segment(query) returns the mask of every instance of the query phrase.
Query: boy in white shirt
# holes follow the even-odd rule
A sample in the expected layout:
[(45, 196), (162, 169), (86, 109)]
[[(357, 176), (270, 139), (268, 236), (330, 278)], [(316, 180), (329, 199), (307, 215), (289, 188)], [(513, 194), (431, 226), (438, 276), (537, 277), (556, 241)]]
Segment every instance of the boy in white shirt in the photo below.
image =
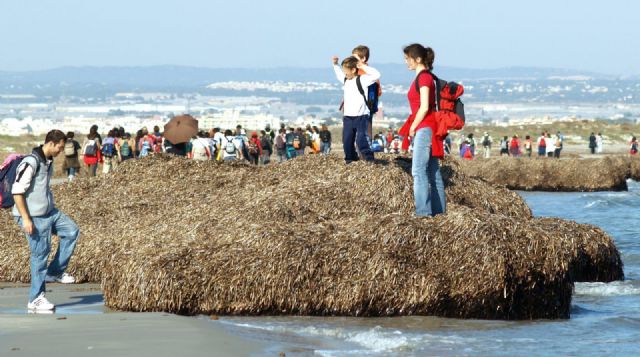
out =
[[(370, 112), (368, 100), (368, 94), (366, 88), (380, 79), (380, 73), (375, 69), (364, 64), (354, 57), (349, 57), (342, 61), (341, 68), (338, 64), (338, 57), (333, 56), (333, 63), (334, 71), (339, 82), (343, 84), (344, 98), (343, 139), (343, 146), (345, 154), (345, 161), (348, 163), (358, 160), (358, 155), (355, 149), (355, 144), (357, 144), (360, 152), (366, 161), (373, 161), (374, 157), (367, 140)], [(364, 70), (367, 74), (357, 75), (359, 69)]]

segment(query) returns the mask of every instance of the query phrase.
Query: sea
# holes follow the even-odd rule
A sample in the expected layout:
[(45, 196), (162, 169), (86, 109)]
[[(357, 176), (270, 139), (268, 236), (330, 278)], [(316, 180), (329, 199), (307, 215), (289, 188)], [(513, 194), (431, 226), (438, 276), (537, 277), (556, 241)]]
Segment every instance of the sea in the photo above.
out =
[(640, 183), (629, 181), (629, 192), (565, 193), (519, 192), (537, 217), (557, 217), (600, 226), (612, 236), (621, 253), (624, 264), (625, 280), (609, 283), (575, 283), (570, 320), (500, 321), (454, 319), (418, 316), (383, 318), (324, 317), (226, 317), (214, 322), (223, 326), (231, 334), (262, 342), (269, 347), (258, 355), (273, 356), (283, 352), (288, 356), (556, 356), (640, 356)]

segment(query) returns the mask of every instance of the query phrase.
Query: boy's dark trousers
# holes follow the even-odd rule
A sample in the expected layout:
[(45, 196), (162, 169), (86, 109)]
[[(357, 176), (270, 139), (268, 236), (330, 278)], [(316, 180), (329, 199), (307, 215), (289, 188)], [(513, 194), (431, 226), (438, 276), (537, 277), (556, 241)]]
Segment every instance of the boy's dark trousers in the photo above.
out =
[(367, 138), (369, 122), (369, 115), (364, 115), (355, 117), (347, 116), (343, 117), (343, 145), (346, 163), (349, 163), (353, 161), (358, 161), (358, 155), (354, 144), (357, 144), (360, 152), (365, 160), (370, 161), (374, 160), (373, 152), (371, 150)]

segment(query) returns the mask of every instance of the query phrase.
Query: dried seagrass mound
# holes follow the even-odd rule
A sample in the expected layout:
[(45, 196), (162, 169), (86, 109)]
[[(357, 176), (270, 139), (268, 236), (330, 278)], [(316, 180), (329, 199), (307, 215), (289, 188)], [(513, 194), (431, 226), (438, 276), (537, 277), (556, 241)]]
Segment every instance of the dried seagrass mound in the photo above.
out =
[(606, 191), (627, 191), (626, 179), (630, 176), (630, 163), (628, 158), (620, 157), (606, 157), (594, 159), (564, 160), (530, 158), (521, 158), (517, 159), (504, 157), (500, 158), (482, 159), (461, 162), (460, 166), (467, 175), (483, 179), (492, 184), (505, 186), (509, 189), (531, 191), (556, 191), (577, 192)]
[[(197, 241), (177, 243), (159, 253), (149, 246), (139, 257), (125, 255), (114, 258), (114, 268), (104, 273), (103, 286), (107, 306), (117, 309), (139, 311), (168, 311), (186, 314), (208, 313), (229, 314), (271, 314), (378, 316), (413, 314), (496, 319), (565, 318), (569, 316), (572, 282), (573, 239), (559, 236), (549, 229), (553, 221), (533, 220), (523, 224), (520, 220), (455, 206), (451, 213), (434, 218), (415, 219), (401, 214), (382, 215), (374, 219), (365, 217), (298, 227), (277, 223), (272, 226), (254, 226), (252, 235), (243, 234), (244, 224), (229, 221), (224, 232), (211, 231), (212, 235)], [(586, 235), (593, 235), (589, 227), (577, 225), (573, 228)]]
[[(83, 232), (69, 270), (81, 280), (120, 284), (111, 278), (148, 266), (135, 264), (147, 259), (156, 264), (155, 256), (162, 257), (164, 280), (153, 280), (153, 275), (136, 275), (136, 281), (147, 292), (157, 289), (179, 292), (167, 297), (163, 304), (146, 299), (126, 302), (129, 295), (110, 294), (107, 302), (113, 306), (137, 310), (163, 309), (167, 311), (190, 313), (197, 311), (227, 311), (231, 313), (276, 313), (259, 304), (260, 296), (255, 291), (248, 295), (232, 295), (245, 288), (232, 285), (219, 291), (244, 302), (225, 307), (207, 308), (196, 301), (203, 298), (200, 292), (218, 291), (216, 285), (227, 273), (218, 276), (193, 273), (205, 271), (205, 265), (193, 265), (191, 261), (210, 262), (212, 271), (237, 272), (234, 279), (242, 279), (242, 272), (254, 265), (286, 263), (261, 259), (266, 244), (274, 255), (278, 249), (292, 249), (289, 245), (298, 240), (314, 240), (343, 257), (347, 252), (340, 242), (351, 242), (354, 237), (383, 237), (403, 230), (404, 226), (389, 225), (384, 231), (375, 225), (388, 217), (411, 227), (416, 222), (429, 220), (412, 219), (413, 205), (409, 162), (384, 157), (375, 164), (357, 163), (346, 166), (337, 158), (308, 157), (264, 168), (256, 168), (241, 164), (204, 163), (159, 156), (125, 163), (112, 175), (56, 186), (54, 190), (59, 206), (79, 223)], [(618, 253), (610, 238), (604, 232), (596, 230), (584, 236), (604, 243), (580, 255), (580, 246), (560, 235), (546, 235), (554, 244), (543, 243), (541, 249), (552, 249), (548, 258), (556, 262), (538, 275), (521, 270), (521, 275), (494, 275), (495, 281), (501, 276), (512, 282), (513, 302), (507, 310), (491, 315), (483, 306), (470, 308), (479, 301), (470, 296), (468, 307), (456, 313), (459, 300), (450, 300), (445, 304), (432, 302), (399, 308), (390, 300), (380, 300), (376, 308), (366, 312), (362, 306), (344, 305), (332, 311), (291, 305), (287, 313), (314, 313), (358, 315), (424, 313), (448, 316), (483, 316), (495, 318), (560, 317), (568, 315), (566, 284), (582, 274), (578, 270), (591, 265), (596, 273), (591, 275), (606, 281), (622, 278), (621, 264), (616, 254), (610, 260), (596, 259), (599, 253), (605, 258)], [(534, 228), (530, 210), (519, 196), (504, 189), (467, 177), (459, 171), (456, 162), (448, 162), (443, 167), (451, 213), (436, 219), (444, 222), (440, 234), (445, 238), (458, 227), (463, 233), (472, 222), (496, 222), (490, 232), (479, 237), (477, 231), (469, 231), (470, 242), (488, 240), (509, 241), (517, 231), (508, 229), (510, 223), (523, 232)], [(13, 249), (0, 248), (1, 255), (0, 280), (28, 281), (28, 250), (15, 225), (1, 225), (0, 232), (12, 241)], [(458, 248), (483, 260), (483, 245), (474, 245), (462, 240)], [(470, 280), (479, 279), (471, 265), (447, 265), (453, 260), (444, 260), (438, 263), (452, 271), (464, 266)], [(521, 252), (520, 248), (502, 256), (510, 267), (512, 257), (521, 255), (524, 260), (529, 259), (530, 248)], [(518, 292), (528, 287), (519, 282), (532, 280), (538, 282), (535, 289), (524, 295)], [(407, 270), (395, 270), (396, 274), (431, 274), (403, 265)], [(430, 281), (423, 288), (434, 292), (447, 288)], [(403, 256), (407, 251), (386, 254), (399, 261), (414, 259)], [(265, 271), (253, 284), (273, 282)], [(547, 306), (551, 312), (535, 312), (535, 306)], [(525, 307), (518, 307), (525, 296), (530, 300)], [(538, 292), (542, 288), (554, 293), (548, 296)], [(388, 302), (388, 314), (379, 309)], [(507, 305), (495, 299), (494, 307)], [(123, 291), (112, 284), (109, 291)], [(448, 217), (458, 217), (458, 226)], [(492, 285), (495, 291), (506, 283)], [(439, 251), (444, 255), (447, 251), (444, 244)], [(581, 230), (584, 225), (577, 225), (571, 229)], [(281, 274), (296, 274), (291, 269)], [(442, 279), (449, 273), (443, 268)], [(248, 248), (253, 255), (244, 256)], [(560, 306), (555, 312), (550, 305)], [(615, 272), (620, 267), (619, 274), (598, 272)], [(379, 259), (380, 264), (392, 264)]]

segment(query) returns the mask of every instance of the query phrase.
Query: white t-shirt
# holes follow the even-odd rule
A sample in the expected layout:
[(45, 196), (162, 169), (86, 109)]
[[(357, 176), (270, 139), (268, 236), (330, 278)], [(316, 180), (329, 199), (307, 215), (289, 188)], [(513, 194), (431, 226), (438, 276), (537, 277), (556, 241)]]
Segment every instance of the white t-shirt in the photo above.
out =
[(194, 160), (211, 160), (212, 150), (210, 143), (210, 140), (206, 138), (198, 138), (192, 141), (192, 152)]
[(552, 137), (551, 138), (547, 137), (546, 139), (545, 137), (546, 147), (546, 153), (552, 153), (556, 150), (555, 145), (556, 139)]
[[(343, 85), (344, 97), (344, 116), (350, 116), (354, 117), (371, 114), (361, 93), (359, 92), (356, 81), (356, 77), (345, 81), (345, 75), (342, 69), (339, 65), (334, 65), (334, 71), (339, 82)], [(376, 82), (381, 77), (380, 72), (373, 68), (368, 66), (363, 66), (362, 69), (367, 74), (360, 75), (360, 81), (364, 92), (364, 96), (368, 98), (368, 92), (367, 87)]]

